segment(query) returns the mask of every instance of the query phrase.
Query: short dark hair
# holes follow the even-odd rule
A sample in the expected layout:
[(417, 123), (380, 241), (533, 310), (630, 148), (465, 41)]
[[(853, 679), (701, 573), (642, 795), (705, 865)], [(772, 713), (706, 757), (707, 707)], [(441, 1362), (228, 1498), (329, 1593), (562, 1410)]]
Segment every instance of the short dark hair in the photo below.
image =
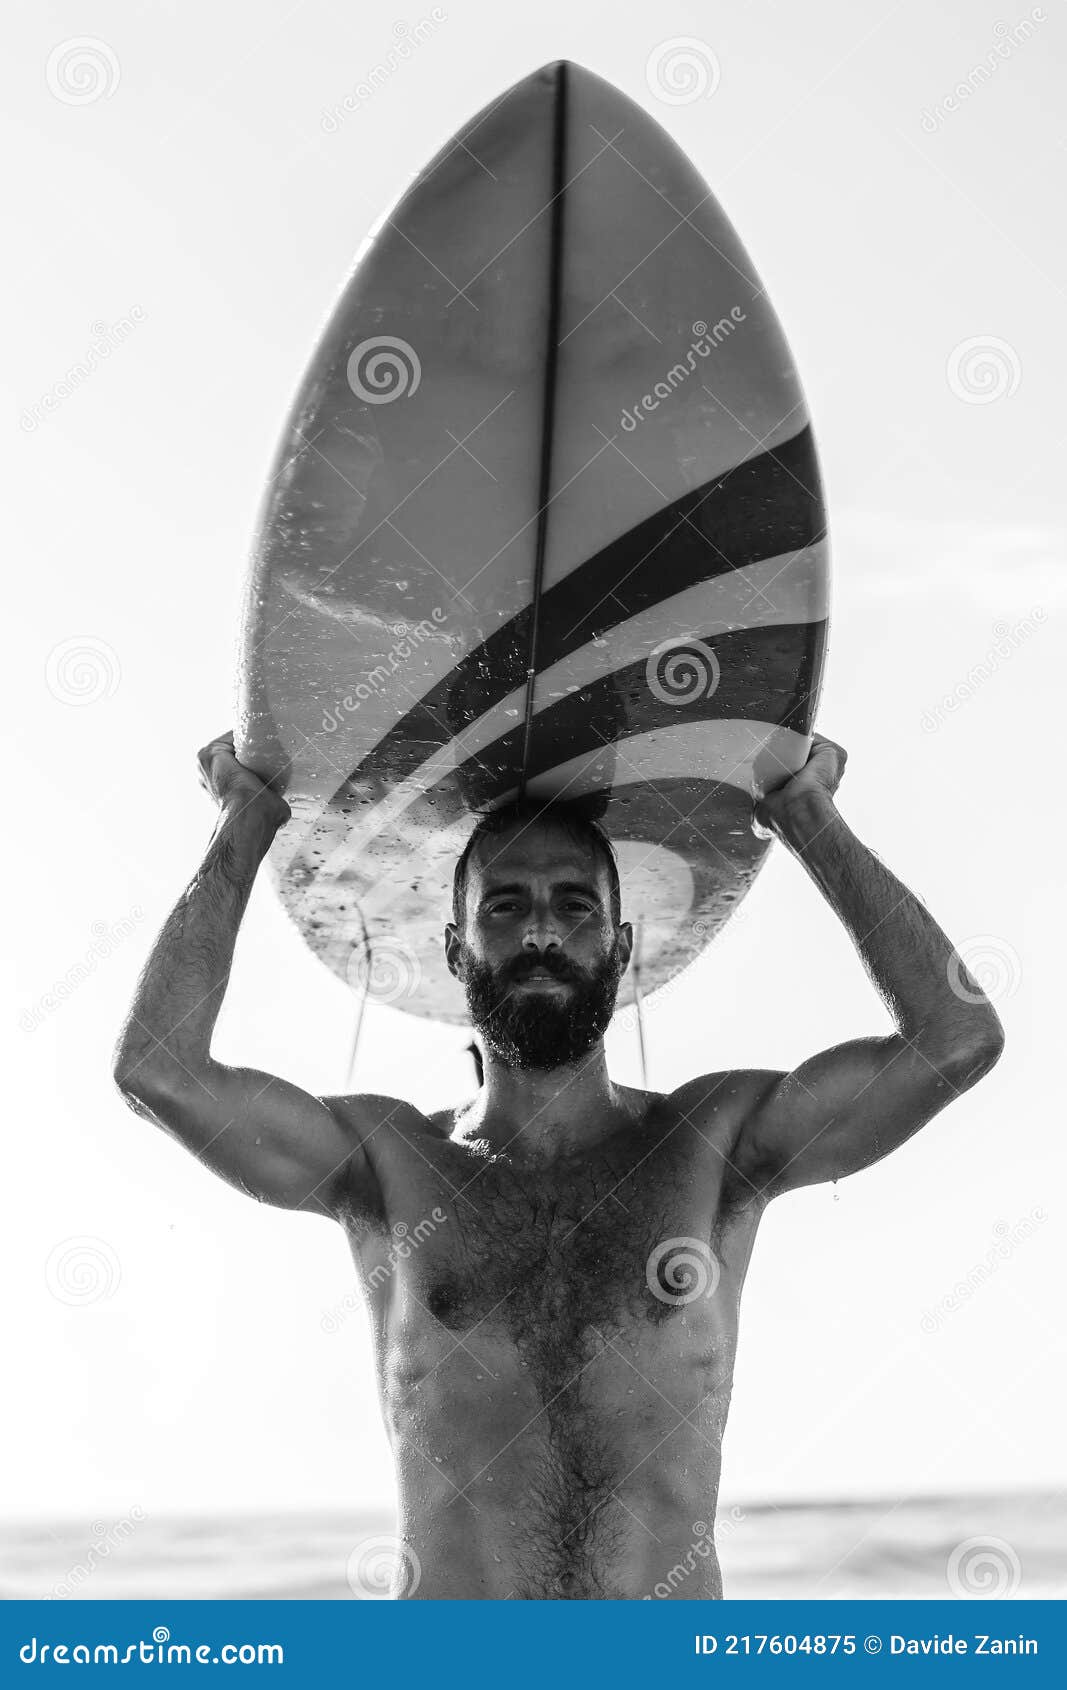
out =
[(616, 927), (621, 921), (621, 893), (616, 853), (611, 841), (602, 828), (584, 812), (579, 803), (566, 800), (539, 800), (526, 795), (490, 811), (481, 813), (455, 867), (453, 882), (453, 920), (459, 926), (463, 925), (470, 858), (480, 840), (498, 836), (516, 826), (542, 821), (560, 825), (580, 844), (591, 850), (603, 860), (608, 869), (612, 917)]

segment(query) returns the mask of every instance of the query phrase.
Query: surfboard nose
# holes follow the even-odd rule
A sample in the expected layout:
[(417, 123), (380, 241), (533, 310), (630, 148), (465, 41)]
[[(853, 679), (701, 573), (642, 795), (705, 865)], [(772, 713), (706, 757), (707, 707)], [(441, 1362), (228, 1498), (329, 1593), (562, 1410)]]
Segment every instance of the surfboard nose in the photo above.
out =
[(596, 75), (589, 68), (575, 61), (566, 59), (557, 59), (546, 63), (513, 86), (512, 92), (529, 82), (544, 83), (555, 85), (566, 77), (590, 77)]

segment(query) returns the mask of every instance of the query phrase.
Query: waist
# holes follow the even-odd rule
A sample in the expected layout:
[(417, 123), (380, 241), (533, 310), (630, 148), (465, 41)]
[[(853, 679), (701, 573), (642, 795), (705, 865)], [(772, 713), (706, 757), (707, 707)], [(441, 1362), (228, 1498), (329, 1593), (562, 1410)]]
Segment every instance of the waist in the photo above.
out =
[(671, 1508), (644, 1506), (640, 1517), (632, 1510), (629, 1498), (610, 1496), (586, 1519), (554, 1521), (564, 1529), (557, 1535), (527, 1500), (514, 1511), (480, 1509), (476, 1515), (459, 1500), (452, 1509), (428, 1506), (422, 1498), (402, 1496), (399, 1528), (404, 1548), (404, 1580), (393, 1594), (400, 1599), (453, 1600), (708, 1600), (722, 1597), (722, 1585), (714, 1538), (714, 1496), (708, 1495), (702, 1512), (693, 1496)]

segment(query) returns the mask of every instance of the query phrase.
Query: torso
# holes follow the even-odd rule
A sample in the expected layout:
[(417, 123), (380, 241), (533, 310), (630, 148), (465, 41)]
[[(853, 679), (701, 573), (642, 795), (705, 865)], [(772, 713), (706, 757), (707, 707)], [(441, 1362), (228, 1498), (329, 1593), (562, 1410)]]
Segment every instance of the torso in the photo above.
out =
[(404, 1103), (366, 1143), (380, 1193), (374, 1208), (352, 1209), (345, 1222), (373, 1318), (379, 1390), (397, 1467), (403, 1554), (394, 1594), (422, 1598), (600, 1599), (669, 1596), (688, 1600), (722, 1595), (712, 1537), (723, 1435), (732, 1385), (740, 1293), (763, 1204), (731, 1178), (729, 1159), (744, 1101), (728, 1084), (698, 1108), (687, 1087), (672, 1096), (621, 1089), (627, 1114), (589, 1150), (544, 1162), (488, 1153), (450, 1137), (455, 1124), (448, 1112), (428, 1118)]

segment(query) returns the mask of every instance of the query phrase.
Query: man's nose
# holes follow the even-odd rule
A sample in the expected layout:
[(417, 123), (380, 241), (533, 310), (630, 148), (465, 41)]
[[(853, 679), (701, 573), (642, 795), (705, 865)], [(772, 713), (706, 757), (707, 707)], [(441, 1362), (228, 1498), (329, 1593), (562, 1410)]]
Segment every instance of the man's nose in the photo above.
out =
[(546, 913), (542, 915), (532, 914), (527, 924), (522, 943), (524, 952), (559, 950), (562, 945), (562, 940), (551, 914)]

